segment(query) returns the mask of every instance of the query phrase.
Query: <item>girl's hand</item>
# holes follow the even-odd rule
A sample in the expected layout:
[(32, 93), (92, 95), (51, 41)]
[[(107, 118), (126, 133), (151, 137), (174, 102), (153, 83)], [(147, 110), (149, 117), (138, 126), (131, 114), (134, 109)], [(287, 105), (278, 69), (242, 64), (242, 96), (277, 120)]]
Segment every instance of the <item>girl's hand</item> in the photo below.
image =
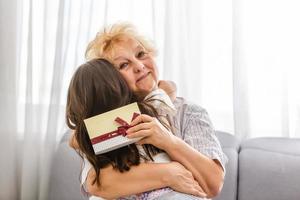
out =
[(170, 146), (176, 142), (177, 137), (175, 136), (160, 123), (156, 118), (143, 114), (141, 114), (132, 121), (130, 125), (133, 126), (127, 130), (127, 137), (130, 138), (134, 138), (143, 137), (139, 142), (138, 140), (138, 144), (151, 144), (163, 150), (165, 150)]
[(72, 130), (71, 136), (69, 140), (69, 146), (74, 149), (76, 150), (79, 149), (79, 145), (76, 139), (75, 134), (75, 130)]
[(179, 192), (193, 195), (201, 197), (206, 197), (207, 195), (199, 185), (197, 181), (193, 177), (192, 173), (185, 168), (180, 163), (176, 162), (171, 162), (170, 165), (170, 173), (166, 174), (165, 178), (164, 176), (164, 181), (166, 181), (168, 186), (170, 187), (174, 190)]
[(177, 88), (176, 84), (173, 81), (161, 80), (158, 82), (158, 86), (159, 88), (164, 90), (168, 95), (173, 102), (176, 98), (177, 92)]

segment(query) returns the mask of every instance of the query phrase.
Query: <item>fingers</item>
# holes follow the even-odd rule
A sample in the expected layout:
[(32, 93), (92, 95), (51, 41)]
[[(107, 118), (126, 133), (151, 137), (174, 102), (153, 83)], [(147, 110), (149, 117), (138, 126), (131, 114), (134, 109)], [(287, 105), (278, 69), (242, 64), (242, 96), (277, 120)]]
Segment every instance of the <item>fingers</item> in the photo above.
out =
[(207, 195), (202, 189), (197, 182), (193, 180), (192, 182), (188, 182), (184, 185), (184, 189), (185, 190), (181, 191), (187, 194), (190, 194), (195, 196), (202, 197), (202, 198), (207, 197)]
[(132, 121), (130, 125), (133, 126), (134, 126), (140, 123), (145, 122), (149, 122), (153, 121), (153, 118), (150, 116), (143, 114), (142, 114), (138, 116)]
[(196, 196), (203, 197), (201, 198), (207, 197), (207, 194), (199, 191), (195, 189), (192, 193), (195, 197)]
[(193, 180), (192, 183), (189, 184), (192, 184), (185, 187), (190, 189), (190, 190), (186, 192), (189, 194), (191, 194), (195, 196), (203, 197), (207, 197), (207, 194), (206, 194), (195, 180)]
[[(127, 137), (130, 138), (145, 137), (150, 135), (151, 123), (149, 123), (153, 121), (153, 118), (147, 115), (141, 114), (143, 115), (138, 116), (135, 120), (134, 119), (130, 125), (134, 127), (129, 128), (126, 132), (128, 134)], [(141, 123), (142, 122), (144, 123)]]
[(196, 194), (194, 195), (201, 197), (206, 197), (207, 195), (207, 194), (203, 192), (202, 188), (198, 185), (198, 182), (197, 185), (195, 187)]
[(151, 134), (151, 131), (149, 130), (142, 130), (138, 131), (134, 133), (128, 134), (126, 137), (130, 139), (135, 138), (142, 137), (146, 137)]
[(129, 134), (142, 130), (150, 129), (151, 128), (151, 124), (148, 122), (146, 123), (144, 123), (138, 124), (128, 129), (126, 132)]

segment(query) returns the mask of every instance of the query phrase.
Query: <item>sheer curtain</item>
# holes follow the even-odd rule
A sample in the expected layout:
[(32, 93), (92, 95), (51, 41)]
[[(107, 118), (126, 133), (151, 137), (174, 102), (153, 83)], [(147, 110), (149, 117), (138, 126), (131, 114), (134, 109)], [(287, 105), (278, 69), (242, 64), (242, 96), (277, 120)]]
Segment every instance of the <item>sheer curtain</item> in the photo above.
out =
[(300, 14), (298, 11), (300, 7), (300, 2), (291, 0), (285, 1), (278, 0), (274, 1), (269, 0), (257, 1), (259, 0), (249, 1), (244, 0), (240, 1), (234, 1), (233, 6), (233, 75), (234, 101), (235, 125), (235, 133), (243, 137), (275, 136), (300, 137), (300, 83), (298, 77), (300, 73), (300, 59), (298, 55), (300, 54)]
[[(0, 199), (16, 199), (17, 195), (15, 191), (17, 179), (17, 151), (16, 146), (18, 146), (18, 142), (16, 140), (17, 133), (16, 132), (16, 117), (17, 113), (16, 106), (17, 99), (16, 90), (16, 65), (17, 61), (16, 50), (16, 42), (17, 22), (16, 17), (17, 13), (16, 6), (16, 1), (13, 0), (8, 4), (0, 0), (0, 53), (1, 57), (0, 62), (0, 112), (1, 110), (0, 119), (0, 160)], [(5, 20), (10, 19), (10, 22)]]
[(206, 108), (216, 129), (226, 131), (243, 138), (273, 136), (300, 137), (300, 82), (298, 78), (300, 70), (300, 22), (299, 3), (294, 0), (255, 0), (251, 1), (241, 0), (218, 0), (214, 1), (194, 0), (70, 0), (14, 0), (8, 1), (0, 0), (0, 43), (0, 89), (0, 105), (1, 111), (0, 124), (1, 144), (0, 159), (1, 166), (0, 175), (0, 199), (46, 199), (51, 156), (63, 133), (67, 130), (64, 120), (66, 93), (70, 79), (76, 67), (84, 61), (84, 53), (87, 43), (93, 38), (101, 26), (119, 21), (129, 21), (136, 25), (140, 31), (154, 41), (158, 49), (157, 62), (161, 78), (175, 81), (178, 87), (178, 94)]

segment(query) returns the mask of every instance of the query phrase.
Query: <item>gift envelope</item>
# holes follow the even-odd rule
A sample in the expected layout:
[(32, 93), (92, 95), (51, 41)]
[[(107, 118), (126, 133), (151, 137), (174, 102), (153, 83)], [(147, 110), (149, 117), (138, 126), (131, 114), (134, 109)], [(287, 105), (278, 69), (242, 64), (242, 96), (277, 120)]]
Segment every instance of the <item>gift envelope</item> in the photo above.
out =
[(140, 111), (137, 103), (133, 103), (128, 105), (112, 110), (108, 112), (85, 119), (84, 122), (90, 138), (95, 154), (100, 154), (108, 152), (116, 149), (136, 142), (142, 138), (128, 139), (126, 136), (126, 130), (131, 127), (129, 125), (133, 119), (139, 115)]

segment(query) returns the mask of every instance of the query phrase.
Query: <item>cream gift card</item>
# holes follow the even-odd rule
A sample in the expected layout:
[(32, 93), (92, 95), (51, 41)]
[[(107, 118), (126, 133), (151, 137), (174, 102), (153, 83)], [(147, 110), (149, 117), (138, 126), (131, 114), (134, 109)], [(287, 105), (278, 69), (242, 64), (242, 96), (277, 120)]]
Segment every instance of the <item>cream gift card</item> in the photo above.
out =
[(126, 137), (126, 131), (129, 127), (129, 125), (134, 118), (140, 114), (140, 110), (136, 102), (128, 105), (115, 109), (105, 113), (94, 116), (90, 118), (85, 119), (84, 122), (88, 132), (95, 154), (100, 154), (108, 152), (116, 149), (136, 142), (142, 138), (129, 139)]

